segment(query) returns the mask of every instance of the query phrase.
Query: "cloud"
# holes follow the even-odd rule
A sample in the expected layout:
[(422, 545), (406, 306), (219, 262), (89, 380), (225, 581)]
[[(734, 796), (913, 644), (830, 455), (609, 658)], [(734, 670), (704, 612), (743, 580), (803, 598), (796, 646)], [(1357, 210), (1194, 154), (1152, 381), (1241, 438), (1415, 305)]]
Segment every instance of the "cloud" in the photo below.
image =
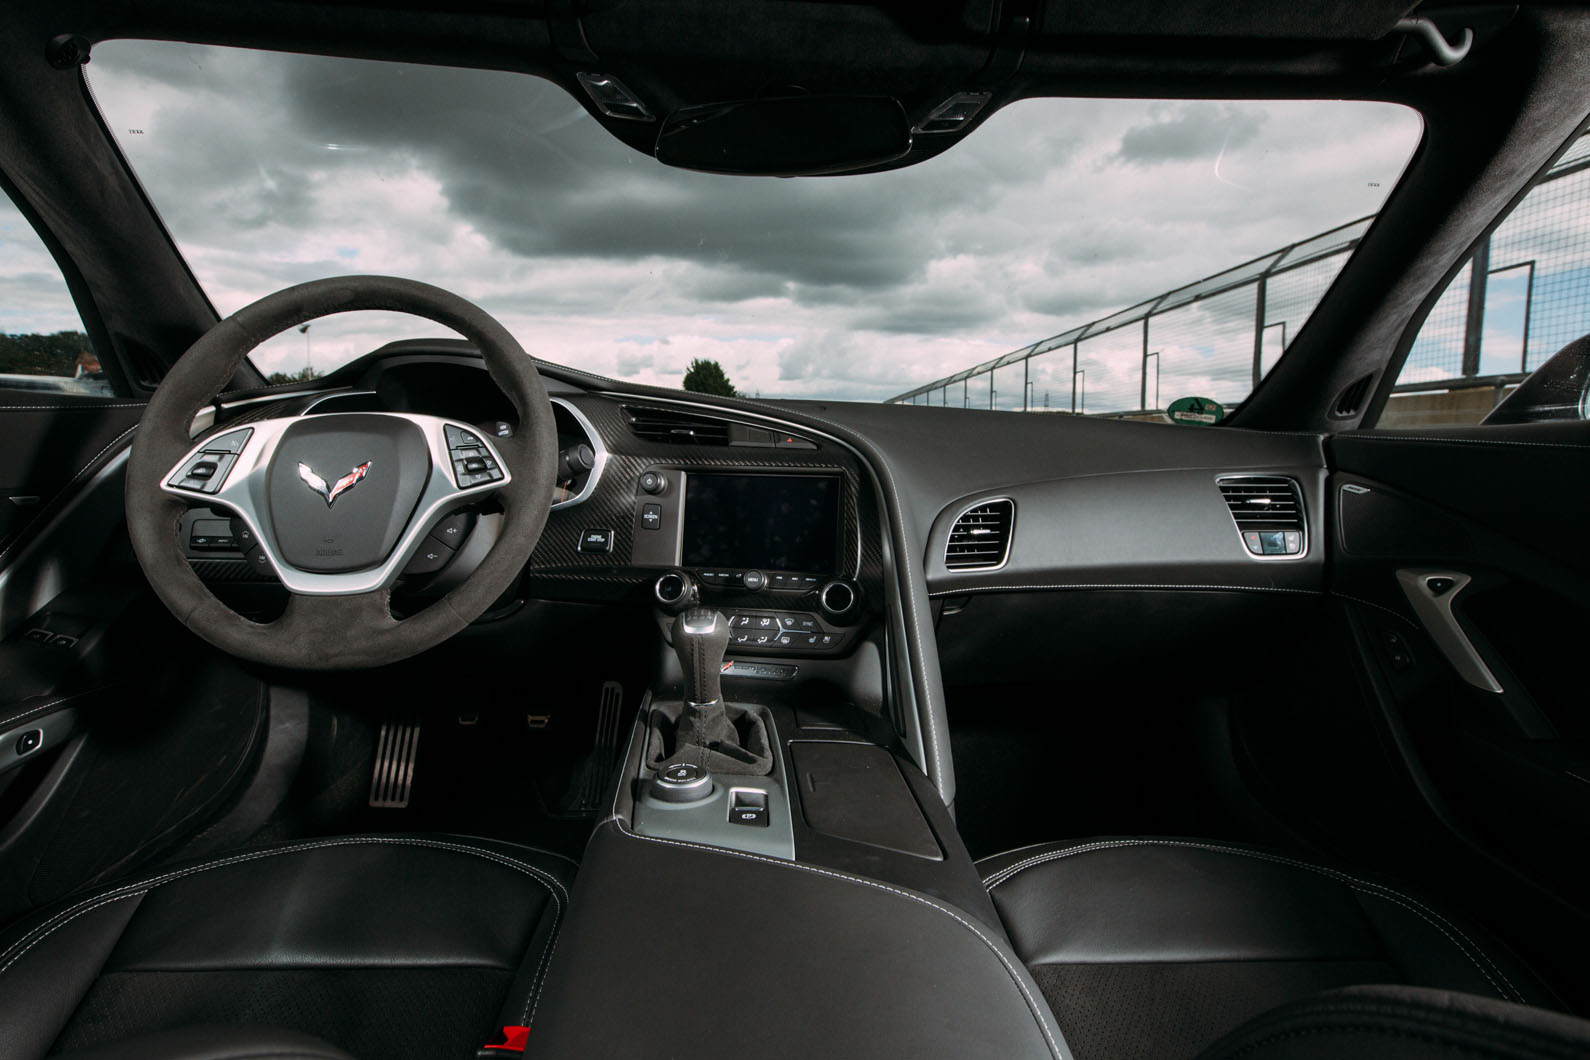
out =
[(1161, 162), (1216, 157), (1224, 151), (1245, 146), (1257, 138), (1264, 126), (1264, 115), (1254, 109), (1233, 104), (1196, 102), (1171, 106), (1152, 116), (1150, 122), (1131, 127), (1121, 137), (1118, 156), (1127, 162), (1149, 165)]
[[(223, 313), (305, 278), (366, 272), (407, 275), (457, 291), (497, 315), (536, 357), (643, 382), (677, 386), (691, 357), (719, 359), (739, 389), (769, 396), (883, 399), (1372, 211), (1391, 187), (1418, 138), (1413, 112), (1381, 103), (1201, 103), (1044, 99), (1019, 101), (992, 117), (970, 138), (925, 164), (879, 175), (786, 180), (735, 178), (671, 170), (612, 138), (557, 86), (520, 74), (429, 68), (150, 42), (105, 41), (88, 72), (103, 111), (201, 283)], [(426, 322), (360, 317), (316, 323), (308, 356), (325, 369), (393, 338), (440, 333)], [(255, 357), (263, 368), (302, 366), (304, 343), (283, 335)], [(1088, 408), (1117, 388), (1101, 363), (1087, 374)], [(1069, 406), (1070, 358), (1046, 386), (1053, 401)], [(1136, 361), (1121, 353), (1123, 378), (1136, 380)], [(1001, 404), (1022, 386), (999, 383)]]

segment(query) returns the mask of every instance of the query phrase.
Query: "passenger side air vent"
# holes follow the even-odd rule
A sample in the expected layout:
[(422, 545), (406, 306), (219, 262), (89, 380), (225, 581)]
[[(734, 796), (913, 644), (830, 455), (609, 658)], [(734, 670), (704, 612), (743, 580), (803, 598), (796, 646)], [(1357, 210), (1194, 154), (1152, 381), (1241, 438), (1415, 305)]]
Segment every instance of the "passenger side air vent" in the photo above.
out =
[(1292, 478), (1278, 476), (1229, 476), (1220, 478), (1217, 483), (1247, 550), (1255, 556), (1297, 556), (1303, 553), (1306, 543), (1306, 528), (1299, 486)]
[(633, 433), (643, 440), (673, 444), (725, 446), (729, 444), (730, 426), (728, 421), (669, 410), (625, 406), (624, 411)]
[(952, 570), (994, 569), (1003, 566), (1008, 557), (1014, 521), (1014, 503), (1009, 499), (1000, 499), (979, 504), (963, 512), (951, 527), (945, 552), (945, 566)]

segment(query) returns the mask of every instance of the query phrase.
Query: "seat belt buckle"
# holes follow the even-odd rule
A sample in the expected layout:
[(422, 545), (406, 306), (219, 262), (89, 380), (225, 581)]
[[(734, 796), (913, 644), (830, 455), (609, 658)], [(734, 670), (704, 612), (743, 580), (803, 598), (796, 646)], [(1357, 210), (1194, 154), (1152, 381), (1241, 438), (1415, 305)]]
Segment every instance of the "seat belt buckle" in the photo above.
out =
[(514, 1055), (522, 1055), (526, 1048), (530, 1028), (526, 1026), (502, 1026), (495, 1038), (477, 1051), (477, 1060), (503, 1060)]

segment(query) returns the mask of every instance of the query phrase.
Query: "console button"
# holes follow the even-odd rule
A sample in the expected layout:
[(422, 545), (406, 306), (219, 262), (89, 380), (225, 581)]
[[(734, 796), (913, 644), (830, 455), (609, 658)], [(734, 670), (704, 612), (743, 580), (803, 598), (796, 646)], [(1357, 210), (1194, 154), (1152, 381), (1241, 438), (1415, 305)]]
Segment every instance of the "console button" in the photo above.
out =
[(750, 645), (755, 634), (748, 630), (742, 629), (731, 632), (730, 643), (737, 646), (741, 646)]
[(748, 570), (743, 573), (742, 580), (744, 586), (747, 590), (755, 592), (760, 590), (766, 585), (766, 577), (761, 571), (753, 570)]
[(613, 530), (605, 528), (584, 529), (581, 534), (578, 546), (578, 551), (584, 553), (607, 553), (612, 551), (613, 545)]
[(768, 645), (772, 643), (777, 635), (774, 631), (766, 631), (752, 630), (751, 635), (750, 644), (759, 647)]
[(1263, 543), (1260, 534), (1254, 531), (1248, 531), (1243, 533), (1243, 541), (1250, 553), (1257, 555), (1263, 554)]
[(660, 530), (662, 509), (660, 504), (649, 503), (642, 506), (641, 523), (643, 529), (650, 530)]
[(805, 631), (809, 631), (816, 630), (820, 628), (818, 621), (815, 616), (804, 614), (797, 616), (798, 624), (795, 628)]
[(1301, 551), (1302, 543), (1302, 536), (1301, 532), (1295, 531), (1287, 531), (1283, 533), (1284, 548), (1285, 554), (1296, 554)]
[(774, 642), (780, 647), (795, 647), (797, 634), (786, 633), (780, 633)]
[(754, 614), (745, 616), (750, 621), (746, 624), (755, 630), (776, 630), (779, 626), (778, 618), (769, 614)]
[(844, 634), (834, 633), (823, 633), (817, 635), (818, 639), (818, 646), (822, 648), (835, 648), (840, 646), (845, 639)]
[(733, 823), (749, 826), (767, 827), (768, 823), (768, 792), (758, 790), (732, 789), (729, 808), (729, 820)]
[(781, 627), (786, 630), (799, 629), (800, 615), (786, 614), (778, 616)]

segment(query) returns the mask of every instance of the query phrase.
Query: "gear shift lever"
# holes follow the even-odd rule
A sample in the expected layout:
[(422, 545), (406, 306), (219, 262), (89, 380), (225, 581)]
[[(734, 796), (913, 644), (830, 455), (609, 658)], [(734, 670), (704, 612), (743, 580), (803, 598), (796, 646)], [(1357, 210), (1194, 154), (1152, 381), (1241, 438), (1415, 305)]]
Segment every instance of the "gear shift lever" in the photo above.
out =
[[(720, 676), (730, 635), (727, 617), (710, 608), (694, 607), (676, 616), (671, 629), (672, 642), (683, 672), (684, 702), (655, 705), (651, 722), (656, 757), (652, 758), (661, 775), (677, 765), (688, 765), (717, 773), (763, 776), (770, 774), (774, 760), (767, 730), (759, 712), (740, 705), (728, 706), (724, 701)], [(689, 778), (664, 777), (664, 786), (683, 783)], [(660, 792), (654, 779), (653, 794), (666, 800), (671, 793)]]
[(688, 704), (702, 706), (715, 705), (722, 711), (721, 670), (729, 639), (728, 621), (723, 615), (709, 608), (688, 609), (676, 618), (672, 628), (673, 646), (681, 664), (684, 676), (684, 699)]

